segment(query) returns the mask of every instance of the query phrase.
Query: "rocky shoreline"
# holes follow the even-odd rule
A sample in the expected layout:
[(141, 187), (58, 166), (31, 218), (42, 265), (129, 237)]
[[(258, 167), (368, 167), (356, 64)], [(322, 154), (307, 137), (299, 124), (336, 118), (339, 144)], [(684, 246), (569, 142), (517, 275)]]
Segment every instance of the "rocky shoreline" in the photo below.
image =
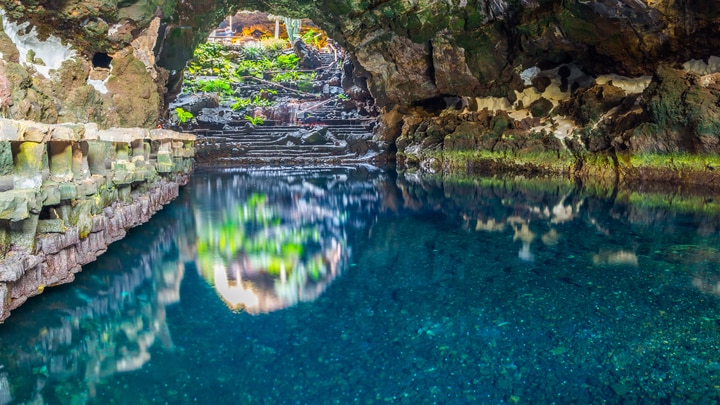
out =
[(593, 183), (659, 182), (720, 187), (720, 144), (717, 129), (720, 125), (719, 94), (720, 75), (710, 68), (719, 58), (710, 58), (710, 64), (688, 65), (680, 69), (661, 66), (655, 75), (642, 81), (606, 81), (600, 77), (590, 78), (587, 86), (571, 90), (562, 76), (552, 72), (534, 77), (531, 84), (511, 103), (507, 98), (451, 98), (438, 110), (414, 107), (385, 116), (383, 125), (397, 146), (397, 163), (400, 170), (417, 170), (433, 173), (495, 175), (500, 173), (536, 177), (558, 177)]

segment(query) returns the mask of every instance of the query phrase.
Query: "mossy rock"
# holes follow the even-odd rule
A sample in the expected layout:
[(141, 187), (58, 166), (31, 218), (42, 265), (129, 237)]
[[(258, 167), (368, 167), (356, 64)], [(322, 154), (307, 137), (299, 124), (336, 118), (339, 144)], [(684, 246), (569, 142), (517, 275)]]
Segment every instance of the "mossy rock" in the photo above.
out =
[(448, 134), (444, 137), (443, 145), (445, 150), (457, 151), (464, 150), (475, 150), (477, 147), (477, 143), (476, 139), (479, 138), (481, 133), (485, 132), (485, 126), (476, 122), (462, 122), (452, 133)]
[(12, 174), (14, 170), (12, 150), (10, 142), (0, 142), (0, 176)]
[(687, 84), (679, 71), (662, 65), (657, 71), (656, 76), (656, 82), (650, 86), (646, 93), (652, 95), (647, 105), (654, 121), (659, 127), (674, 126), (686, 126), (688, 122), (688, 117), (686, 113), (686, 107), (684, 99), (684, 94), (687, 89)]
[(542, 97), (532, 103), (528, 107), (532, 116), (535, 117), (542, 118), (548, 116), (550, 112), (553, 108), (553, 103), (546, 98)]

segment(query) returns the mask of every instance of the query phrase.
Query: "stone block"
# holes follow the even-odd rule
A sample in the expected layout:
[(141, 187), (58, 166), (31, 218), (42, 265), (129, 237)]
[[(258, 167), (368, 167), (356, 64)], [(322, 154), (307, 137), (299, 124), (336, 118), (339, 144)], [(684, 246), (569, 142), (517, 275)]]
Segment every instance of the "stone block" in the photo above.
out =
[(20, 135), (20, 122), (12, 120), (4, 119), (0, 119), (0, 141), (17, 141), (21, 140)]
[(104, 130), (98, 130), (98, 140), (124, 143), (128, 144), (137, 139), (143, 139), (150, 138), (150, 133), (147, 129), (139, 128), (112, 128)]
[[(68, 139), (69, 140), (78, 141), (84, 139), (86, 130), (86, 126), (89, 124), (75, 123), (62, 123), (56, 125), (56, 127), (63, 128), (63, 132), (66, 128), (73, 132), (73, 137)], [(53, 133), (53, 140), (57, 139), (55, 131)], [(97, 128), (96, 124), (92, 124), (96, 126)]]
[(38, 239), (38, 243), (41, 252), (47, 255), (54, 254), (67, 247), (76, 244), (79, 240), (78, 229), (70, 226), (64, 234), (48, 234), (43, 236)]
[(76, 183), (77, 193), (78, 197), (91, 196), (97, 194), (98, 190), (98, 185), (92, 180), (89, 179)]
[(112, 165), (112, 169), (116, 171), (126, 171), (130, 172), (135, 171), (136, 167), (135, 163), (125, 160), (120, 160), (118, 161), (113, 163)]
[(82, 139), (85, 140), (97, 140), (99, 131), (96, 123), (85, 123), (84, 126), (84, 131), (82, 134)]
[(37, 224), (40, 215), (31, 212), (28, 218), (18, 221), (10, 221), (9, 223), (11, 243), (20, 251), (30, 253), (34, 251), (35, 245), (35, 239)]
[(8, 175), (14, 173), (14, 168), (12, 150), (10, 142), (0, 142), (0, 176)]
[(128, 185), (124, 185), (122, 186), (118, 186), (117, 188), (118, 196), (118, 200), (124, 202), (128, 202), (128, 203), (132, 201), (131, 192), (131, 187)]
[(7, 318), (8, 314), (7, 307), (8, 302), (9, 304), (9, 293), (7, 283), (0, 283), (0, 322)]
[(157, 171), (160, 173), (168, 173), (173, 171), (174, 165), (172, 155), (168, 152), (164, 152), (162, 151), (157, 153)]
[(14, 181), (16, 189), (27, 188), (39, 188), (42, 181), (42, 171), (47, 158), (45, 154), (46, 146), (44, 143), (32, 142), (20, 142), (13, 144), (14, 166)]
[[(17, 281), (12, 284), (11, 293), (12, 300), (21, 299), (37, 295), (43, 291), (45, 285), (42, 281), (42, 275), (41, 266), (37, 266), (37, 267), (26, 269), (22, 276)], [(16, 304), (13, 301), (11, 308)]]
[[(96, 233), (101, 231), (105, 229), (106, 225), (106, 216), (102, 214), (100, 215), (96, 215), (92, 217), (92, 226), (91, 231), (92, 233)], [(105, 208), (108, 209), (110, 208)]]
[(11, 221), (5, 220), (0, 220), (0, 261), (4, 260), (4, 258), (8, 252), (10, 247), (11, 241), (11, 235), (9, 223)]
[(14, 189), (14, 177), (11, 173), (10, 175), (0, 175), (0, 192), (2, 192)]
[(119, 170), (114, 172), (113, 179), (113, 183), (119, 186), (122, 185), (128, 185), (132, 183), (134, 178), (134, 174), (135, 173), (123, 170)]
[(61, 200), (66, 200), (75, 199), (78, 197), (78, 193), (77, 186), (73, 183), (69, 182), (59, 183), (59, 189), (61, 197)]
[(13, 282), (19, 279), (24, 273), (25, 269), (24, 260), (22, 255), (11, 255), (13, 256), (6, 257), (4, 261), (0, 262), (0, 282)]
[(149, 131), (150, 138), (153, 140), (158, 140), (173, 139), (177, 140), (190, 141), (194, 142), (196, 140), (196, 136), (192, 134), (182, 133), (177, 132), (165, 129), (153, 129)]
[(88, 178), (91, 174), (88, 160), (89, 150), (89, 146), (87, 142), (83, 141), (84, 142), (78, 142), (73, 144), (71, 165), (72, 163), (72, 171), (73, 175), (76, 180), (83, 180)]
[(81, 239), (89, 235), (92, 229), (92, 219), (94, 208), (94, 200), (76, 200), (70, 215), (70, 224), (77, 227)]
[(62, 249), (62, 245), (64, 240), (63, 235), (55, 234), (39, 237), (38, 244), (41, 252), (45, 254), (53, 254), (57, 252)]
[(51, 140), (68, 141), (79, 141), (80, 137), (77, 131), (78, 129), (71, 127), (67, 125), (56, 125), (52, 127), (51, 134)]
[(41, 123), (29, 121), (21, 121), (20, 131), (22, 140), (32, 142), (40, 143), (44, 143), (49, 141), (51, 137), (51, 133), (53, 132), (53, 127), (48, 124)]
[(67, 282), (68, 277), (71, 273), (71, 270), (78, 265), (77, 258), (77, 252), (75, 246), (71, 246), (51, 255), (47, 255), (44, 265), (42, 267), (42, 277), (41, 282), (45, 285), (55, 285)]
[(0, 219), (5, 219), (13, 221), (20, 221), (29, 217), (31, 210), (36, 208), (35, 201), (35, 192), (31, 190), (7, 190), (9, 191), (0, 192)]
[(60, 203), (62, 198), (58, 183), (47, 181), (42, 184), (40, 195), (40, 201), (43, 206), (47, 206), (56, 205)]
[(144, 169), (137, 169), (133, 174), (133, 181), (136, 182), (142, 182), (147, 180), (147, 179), (150, 175), (150, 171), (146, 169), (142, 168)]
[(40, 233), (62, 233), (66, 232), (68, 228), (65, 223), (62, 219), (46, 219), (38, 221), (37, 232)]
[(145, 156), (134, 156), (131, 158), (131, 162), (137, 167), (142, 167), (145, 165), (146, 161)]
[(88, 154), (87, 158), (88, 166), (91, 174), (105, 175), (110, 172), (111, 166), (110, 162), (115, 158), (115, 150), (112, 143), (100, 141), (88, 141)]
[(116, 155), (116, 160), (117, 162), (121, 162), (128, 161), (130, 158), (130, 151), (129, 144), (127, 143), (120, 143), (116, 142), (114, 143)]
[(60, 182), (69, 181), (73, 179), (72, 166), (72, 143), (68, 141), (58, 141), (56, 142), (50, 142), (48, 145), (50, 174), (53, 181)]

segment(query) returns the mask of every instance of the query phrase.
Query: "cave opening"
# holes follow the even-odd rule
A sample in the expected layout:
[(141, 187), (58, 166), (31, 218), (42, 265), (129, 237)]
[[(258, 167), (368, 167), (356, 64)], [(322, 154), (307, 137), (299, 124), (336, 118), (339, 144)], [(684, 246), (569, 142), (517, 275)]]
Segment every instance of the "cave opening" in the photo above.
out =
[[(234, 140), (221, 148), (226, 158), (240, 161), (252, 155), (252, 162), (282, 159), (294, 163), (324, 163), (339, 156), (357, 156), (367, 154), (377, 116), (377, 108), (364, 82), (353, 78), (351, 69), (347, 69), (345, 51), (328, 37), (326, 33), (309, 19), (297, 19), (260, 12), (240, 12), (224, 19), (195, 50), (185, 69), (181, 92), (169, 106), (171, 126), (175, 121), (180, 129), (210, 136), (221, 132), (226, 139), (230, 133)], [(315, 148), (312, 156), (301, 152), (311, 146)]]
[(93, 55), (92, 62), (93, 68), (104, 68), (109, 69), (113, 58), (106, 53), (98, 52)]

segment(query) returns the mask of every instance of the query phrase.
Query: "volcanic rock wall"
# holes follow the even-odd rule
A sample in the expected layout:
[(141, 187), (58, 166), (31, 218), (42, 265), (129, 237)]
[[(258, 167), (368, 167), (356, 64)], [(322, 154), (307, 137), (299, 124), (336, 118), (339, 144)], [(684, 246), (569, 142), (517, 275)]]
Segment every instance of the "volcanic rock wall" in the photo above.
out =
[(70, 282), (81, 268), (104, 252), (109, 244), (124, 237), (127, 229), (147, 222), (152, 215), (177, 196), (179, 186), (186, 183), (193, 164), (194, 136), (160, 129), (150, 130), (133, 128), (100, 130), (94, 124), (76, 125), (47, 125), (24, 121), (0, 120), (0, 322), (29, 297), (40, 294), (45, 287)]
[[(638, 165), (622, 165), (638, 155), (651, 154), (663, 156), (651, 165), (662, 167), (685, 155), (720, 156), (718, 85), (720, 67), (720, 8), (715, 1), (635, 0), (606, 1), (558, 0), (318, 0), (311, 2), (280, 0), (207, 0), (63, 1), (2, 1), (7, 39), (0, 42), (4, 63), (0, 65), (0, 96), (4, 110), (14, 117), (52, 122), (83, 121), (88, 117), (104, 126), (150, 126), (163, 109), (163, 100), (176, 92), (182, 69), (193, 48), (233, 9), (259, 9), (280, 16), (309, 17), (350, 52), (354, 75), (365, 80), (383, 114), (377, 136), (397, 145), (400, 166), (433, 171), (462, 166), (465, 171), (485, 165), (469, 162), (466, 152), (492, 153), (492, 165), (504, 166), (507, 153), (524, 159), (538, 152), (544, 160), (555, 155), (563, 168), (530, 162), (532, 170), (582, 173), (619, 178), (622, 173), (663, 179), (664, 173), (637, 172)], [(39, 42), (69, 45), (66, 58), (59, 62), (49, 60)], [(103, 55), (112, 58), (107, 67), (94, 61)], [(703, 160), (698, 165), (712, 169), (716, 162)], [(37, 40), (31, 39), (32, 29), (23, 22), (36, 27)]]

